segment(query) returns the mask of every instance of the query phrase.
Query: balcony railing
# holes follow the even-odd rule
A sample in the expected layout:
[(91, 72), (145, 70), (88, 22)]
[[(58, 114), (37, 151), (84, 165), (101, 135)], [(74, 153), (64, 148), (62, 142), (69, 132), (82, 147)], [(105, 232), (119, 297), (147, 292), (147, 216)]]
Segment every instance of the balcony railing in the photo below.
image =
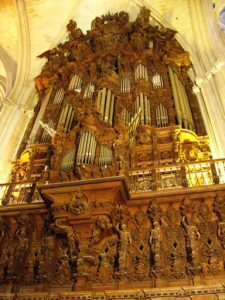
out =
[[(218, 159), (216, 160), (212, 160), (193, 163), (179, 163), (172, 165), (158, 166), (154, 166), (146, 170), (134, 170), (129, 174), (128, 187), (131, 194), (165, 190), (178, 189), (183, 188), (212, 185), (217, 184), (225, 184), (225, 159)], [(18, 183), (12, 183), (0, 184), (0, 202), (2, 206), (11, 205), (20, 205), (42, 203), (44, 203), (36, 187), (37, 183), (35, 182), (22, 182)]]
[(129, 175), (129, 188), (131, 193), (135, 193), (144, 192), (177, 189), (186, 187), (207, 186), (205, 185), (221, 184), (225, 183), (225, 159), (217, 159), (219, 160), (214, 160), (192, 163), (177, 163), (179, 164), (160, 166), (161, 167), (154, 166), (146, 170), (142, 170), (132, 171)]
[(19, 205), (30, 204), (39, 203), (43, 202), (43, 201), (39, 193), (36, 188), (36, 183), (32, 182), (22, 182), (20, 183), (12, 183), (0, 184), (0, 201), (2, 206), (9, 205)]

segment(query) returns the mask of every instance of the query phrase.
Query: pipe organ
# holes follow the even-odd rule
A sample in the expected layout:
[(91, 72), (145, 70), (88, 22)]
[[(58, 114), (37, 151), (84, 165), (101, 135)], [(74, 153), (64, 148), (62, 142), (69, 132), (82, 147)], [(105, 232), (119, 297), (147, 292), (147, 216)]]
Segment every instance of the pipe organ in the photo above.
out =
[(74, 108), (71, 105), (67, 104), (63, 107), (59, 120), (58, 125), (58, 127), (63, 125), (63, 129), (64, 133), (68, 133), (71, 129), (71, 125), (72, 126), (75, 112)]
[(111, 90), (104, 87), (102, 90), (99, 90), (96, 102), (96, 106), (97, 110), (100, 114), (102, 121), (109, 124), (112, 126), (113, 124), (114, 108), (115, 102), (115, 97)]
[(135, 69), (135, 81), (142, 79), (146, 80), (147, 82), (148, 80), (148, 74), (147, 69), (144, 65), (140, 64), (138, 64)]
[(159, 127), (164, 127), (169, 126), (169, 123), (168, 112), (165, 106), (161, 103), (156, 107), (156, 126)]
[(108, 166), (112, 164), (112, 160), (113, 156), (112, 150), (107, 147), (103, 145), (100, 145), (100, 149), (99, 162), (99, 166), (102, 168)]
[[(189, 298), (198, 299), (215, 299), (219, 287), (224, 300), (224, 284), (218, 285), (225, 277), (225, 189), (224, 180), (225, 160), (212, 160), (208, 138), (199, 130), (203, 128), (196, 100), (190, 93), (191, 88), (187, 73), (189, 60), (186, 53), (175, 39), (175, 33), (172, 29), (154, 26), (150, 22), (150, 11), (142, 7), (137, 19), (131, 22), (126, 12), (105, 15), (94, 20), (89, 31), (85, 35), (72, 19), (68, 25), (68, 41), (40, 55), (48, 60), (41, 73), (35, 80), (40, 98), (36, 121), (30, 124), (30, 131), (33, 125), (32, 136), (37, 136), (36, 142), (28, 145), (13, 165), (10, 183), (2, 186), (4, 195), (0, 212), (0, 299), (93, 299), (185, 299)], [(40, 202), (36, 201), (33, 194), (36, 187), (40, 195)], [(17, 201), (16, 207), (6, 207)], [(208, 293), (210, 281), (212, 294)], [(24, 144), (30, 132), (24, 137)]]
[(82, 92), (81, 91), (82, 80), (81, 77), (76, 74), (71, 78), (68, 89), (70, 91)]
[(75, 159), (75, 149), (72, 149), (68, 151), (63, 157), (61, 163), (61, 168), (60, 166), (61, 171), (66, 172), (73, 171), (74, 167)]
[(121, 93), (130, 93), (130, 82), (129, 78), (126, 77), (122, 79), (121, 82)]
[(135, 113), (138, 113), (139, 109), (141, 109), (140, 124), (143, 125), (151, 125), (151, 115), (150, 102), (146, 95), (145, 95), (142, 93), (141, 93), (136, 97), (135, 108)]
[(152, 81), (153, 88), (162, 88), (163, 86), (163, 80), (162, 76), (157, 73), (153, 76)]
[(95, 86), (91, 83), (89, 83), (85, 89), (84, 91), (84, 95), (83, 98), (86, 99), (91, 99), (93, 98), (93, 94), (95, 90)]
[[(44, 132), (36, 120), (32, 133), (37, 136), (36, 143), (49, 143), (52, 148), (49, 152), (54, 154), (52, 160), (56, 160), (49, 175), (51, 181), (57, 181), (60, 176), (58, 172), (73, 169), (70, 175), (64, 173), (60, 179), (69, 178), (73, 172), (80, 179), (98, 176), (125, 174), (121, 169), (132, 170), (140, 167), (145, 169), (152, 165), (177, 161), (186, 155), (177, 153), (179, 147), (173, 149), (177, 128), (193, 131), (205, 128), (202, 124), (196, 127), (201, 118), (196, 116), (198, 109), (194, 96), (190, 95), (189, 88), (190, 82), (186, 73), (188, 68), (186, 58), (187, 53), (174, 41), (173, 32), (162, 31), (154, 28), (137, 30), (145, 19), (144, 15), (130, 26), (122, 28), (127, 17), (120, 15), (102, 17), (104, 21), (100, 22), (101, 18), (97, 19), (93, 22), (91, 30), (85, 37), (71, 20), (68, 28), (70, 41), (62, 45), (64, 51), (57, 53), (59, 62), (61, 53), (70, 53), (61, 60), (60, 70), (56, 67), (54, 59), (50, 58), (41, 75), (36, 79), (37, 87), (44, 89), (39, 92), (42, 104), (37, 120), (43, 120)], [(49, 78), (55, 78), (46, 88)], [(146, 17), (146, 28), (150, 26)], [(153, 32), (158, 32), (153, 39)], [(69, 150), (74, 146), (75, 152)]]
[(97, 141), (94, 135), (91, 133), (87, 131), (82, 133), (80, 139), (79, 143), (76, 157), (76, 161), (77, 165), (85, 165), (85, 164), (89, 165), (93, 165), (95, 159), (95, 155), (97, 143)]
[(61, 88), (56, 92), (53, 102), (53, 104), (61, 104), (63, 102), (64, 94), (65, 93), (63, 88)]

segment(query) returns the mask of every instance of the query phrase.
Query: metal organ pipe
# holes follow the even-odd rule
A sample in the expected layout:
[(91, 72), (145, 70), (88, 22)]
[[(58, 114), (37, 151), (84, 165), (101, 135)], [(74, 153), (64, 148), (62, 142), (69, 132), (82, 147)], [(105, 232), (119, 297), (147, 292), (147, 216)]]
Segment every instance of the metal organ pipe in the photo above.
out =
[(30, 135), (30, 141), (33, 142), (34, 142), (35, 139), (40, 125), (39, 121), (42, 119), (43, 119), (44, 114), (50, 98), (51, 94), (52, 94), (53, 86), (51, 86), (47, 91), (42, 104), (37, 117), (33, 127), (32, 131)]
[(80, 77), (80, 75), (79, 77), (76, 73), (71, 79), (68, 89), (69, 91), (71, 90), (79, 92), (81, 91), (81, 87), (82, 81)]
[(77, 164), (80, 164), (82, 160), (81, 156), (83, 148), (84, 139), (85, 135), (85, 133), (82, 133), (81, 137), (80, 138), (79, 144), (77, 152)]
[(148, 76), (147, 69), (144, 65), (140, 64), (136, 66), (135, 71), (135, 81), (139, 80), (140, 79), (145, 79), (146, 81), (148, 80)]
[(65, 172), (73, 170), (74, 166), (75, 154), (75, 149), (71, 149), (73, 150), (70, 150), (66, 153), (62, 159), (61, 166), (61, 171), (64, 171)]
[(145, 111), (144, 108), (144, 104), (143, 93), (140, 93), (139, 97), (140, 105), (142, 111), (141, 112), (141, 124), (145, 124), (145, 120), (144, 115)]
[(110, 103), (111, 105), (110, 101), (111, 103), (111, 91), (109, 88), (107, 91), (107, 95), (105, 107), (104, 118), (104, 120), (107, 124), (109, 120)]
[(116, 95), (112, 94), (111, 103), (110, 112), (109, 119), (109, 123), (112, 127), (113, 125), (113, 120), (114, 110), (115, 96)]
[(172, 90), (174, 101), (175, 107), (178, 123), (182, 128), (182, 115), (180, 103), (177, 89), (175, 81), (174, 73), (170, 66), (168, 66), (170, 81), (171, 82)]
[(174, 73), (175, 83), (177, 90), (180, 104), (182, 116), (183, 121), (184, 125), (185, 128), (188, 129), (187, 114), (185, 107), (184, 98), (183, 100), (183, 95), (180, 82), (176, 73)]
[(85, 89), (84, 94), (84, 99), (92, 99), (95, 88), (94, 85), (93, 86), (90, 82)]
[(152, 80), (153, 88), (158, 88), (163, 87), (163, 81), (162, 76), (157, 73), (153, 76)]
[(61, 88), (56, 92), (53, 102), (53, 104), (61, 104), (63, 100), (64, 96), (64, 90), (65, 89)]
[[(51, 139), (51, 137), (49, 133), (45, 131), (42, 133), (42, 134), (40, 142), (43, 143), (48, 143)], [(52, 120), (50, 120), (47, 125), (51, 128), (54, 129), (54, 121)]]
[(82, 133), (79, 144), (77, 154), (77, 161), (76, 159), (77, 164), (92, 164), (94, 163), (96, 148), (97, 142), (94, 135), (92, 133), (88, 132), (83, 132), (85, 133)]
[(185, 87), (184, 86), (182, 82), (181, 83), (181, 88), (183, 95), (185, 105), (187, 113), (188, 121), (189, 129), (193, 131), (195, 131), (194, 121), (193, 118), (190, 107), (188, 97), (186, 93)]
[(130, 82), (129, 78), (126, 77), (122, 79), (121, 82), (121, 93), (130, 93)]
[(141, 94), (136, 97), (135, 108), (135, 113), (138, 113), (140, 107), (141, 109), (140, 124), (144, 125), (151, 125), (151, 117), (150, 106), (150, 102), (146, 95), (143, 95), (143, 93), (139, 93)]
[(99, 164), (100, 167), (104, 167), (108, 165), (111, 165), (112, 163), (112, 150), (107, 147), (103, 145), (100, 146)]
[(102, 119), (104, 120), (104, 111), (105, 107), (106, 95), (106, 88), (104, 87), (102, 91), (101, 97), (100, 108), (100, 114)]
[(73, 108), (70, 106), (69, 106), (67, 115), (66, 116), (64, 129), (64, 133), (67, 133), (68, 131), (69, 124), (72, 113)]

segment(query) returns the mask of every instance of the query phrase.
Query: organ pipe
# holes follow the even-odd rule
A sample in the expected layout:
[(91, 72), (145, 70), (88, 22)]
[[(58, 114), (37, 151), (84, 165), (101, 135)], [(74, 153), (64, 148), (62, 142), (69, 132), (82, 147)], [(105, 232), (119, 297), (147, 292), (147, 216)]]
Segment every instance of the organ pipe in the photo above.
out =
[(136, 97), (135, 109), (135, 113), (136, 113), (141, 109), (140, 123), (143, 125), (151, 125), (150, 107), (149, 99), (148, 99), (146, 95), (143, 95), (143, 93), (140, 93), (140, 95)]
[(81, 76), (79, 76), (75, 74), (71, 79), (68, 89), (69, 91), (71, 90), (79, 92), (81, 91), (81, 87), (82, 81), (80, 77)]
[(113, 123), (113, 119), (114, 111), (114, 107), (115, 97), (113, 93), (112, 95), (111, 103), (110, 112), (109, 119), (109, 123), (112, 127)]
[(188, 129), (187, 114), (186, 110), (185, 109), (185, 105), (183, 97), (183, 93), (182, 92), (180, 83), (178, 77), (176, 73), (174, 73), (175, 83), (177, 90), (180, 104), (182, 117), (184, 125), (185, 128)]
[(84, 99), (92, 99), (95, 88), (94, 85), (93, 86), (90, 82), (85, 89), (84, 94)]
[(183, 95), (185, 105), (187, 113), (188, 121), (189, 129), (193, 131), (195, 131), (195, 128), (193, 118), (190, 107), (188, 99), (186, 92), (186, 91), (182, 82), (180, 82), (181, 84), (181, 88)]
[(105, 103), (106, 99), (106, 88), (104, 87), (102, 91), (102, 93), (100, 105), (100, 114), (103, 120), (104, 116)]
[(130, 93), (130, 82), (129, 78), (126, 77), (122, 79), (121, 82), (121, 93)]
[(148, 80), (148, 76), (147, 69), (144, 65), (140, 64), (136, 66), (135, 71), (135, 81), (140, 80), (138, 79), (143, 79)]
[(53, 102), (53, 104), (61, 104), (63, 100), (64, 96), (64, 90), (65, 89), (61, 88), (56, 92)]
[(103, 145), (100, 146), (99, 164), (100, 167), (104, 167), (108, 165), (111, 165), (112, 163), (112, 150), (107, 147)]
[(33, 127), (32, 131), (30, 135), (30, 141), (31, 143), (34, 142), (39, 128), (40, 126), (40, 121), (43, 117), (45, 113), (45, 111), (49, 101), (53, 88), (53, 86), (51, 86), (48, 90), (45, 96), (39, 112)]
[(174, 73), (170, 66), (168, 66), (170, 80), (172, 88), (172, 90), (174, 101), (176, 113), (177, 118), (178, 122), (178, 123), (182, 128), (182, 116), (180, 104), (178, 93), (175, 81), (174, 74)]
[(105, 108), (104, 119), (105, 122), (108, 122), (109, 120), (110, 103), (111, 101), (111, 91), (109, 88), (107, 91), (107, 96)]
[(66, 153), (62, 159), (61, 166), (61, 171), (64, 171), (65, 172), (73, 170), (74, 166), (75, 153), (75, 149), (71, 149), (73, 150), (70, 150)]
[(139, 99), (140, 103), (140, 106), (142, 111), (141, 112), (141, 124), (144, 124), (145, 123), (144, 112), (145, 114), (144, 105), (143, 93), (140, 93)]
[(94, 136), (89, 132), (86, 132), (82, 133), (79, 144), (77, 154), (77, 158), (76, 162), (78, 165), (81, 164), (92, 164), (94, 163), (96, 148), (97, 142)]

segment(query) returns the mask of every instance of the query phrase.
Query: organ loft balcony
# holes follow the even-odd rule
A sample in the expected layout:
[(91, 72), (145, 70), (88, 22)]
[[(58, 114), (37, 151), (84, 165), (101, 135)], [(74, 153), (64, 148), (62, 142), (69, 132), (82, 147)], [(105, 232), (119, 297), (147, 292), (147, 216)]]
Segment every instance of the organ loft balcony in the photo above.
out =
[[(193, 131), (182, 129), (178, 126), (151, 129), (148, 125), (146, 134), (146, 126), (139, 125), (135, 134), (135, 143), (127, 147), (130, 149), (130, 166), (129, 168), (121, 155), (117, 161), (113, 162), (112, 153), (107, 147), (99, 146), (98, 154), (96, 160), (93, 164), (85, 163), (85, 161), (91, 160), (89, 152), (79, 155), (77, 154), (75, 172), (73, 171), (74, 165), (74, 152), (67, 153), (61, 160), (60, 171), (51, 170), (52, 164), (52, 144), (48, 143), (33, 144), (26, 148), (18, 160), (12, 162), (13, 167), (11, 182), (0, 184), (2, 206), (9, 205), (35, 204), (44, 202), (39, 191), (50, 187), (83, 186), (87, 185), (91, 187), (96, 186), (101, 190), (101, 185), (105, 184), (114, 186), (115, 182), (120, 183), (126, 200), (151, 197), (164, 194), (187, 194), (192, 192), (212, 190), (213, 191), (223, 189), (225, 185), (225, 159), (212, 159), (209, 147), (209, 141), (206, 136), (198, 137)], [(154, 151), (153, 149), (155, 145), (150, 145), (150, 130), (152, 135), (158, 142)], [(90, 138), (90, 143), (92, 143), (92, 136), (89, 132), (85, 135)], [(157, 159), (149, 159), (152, 151)], [(60, 158), (56, 157), (53, 166), (57, 163)], [(64, 159), (69, 156), (69, 160)]]

